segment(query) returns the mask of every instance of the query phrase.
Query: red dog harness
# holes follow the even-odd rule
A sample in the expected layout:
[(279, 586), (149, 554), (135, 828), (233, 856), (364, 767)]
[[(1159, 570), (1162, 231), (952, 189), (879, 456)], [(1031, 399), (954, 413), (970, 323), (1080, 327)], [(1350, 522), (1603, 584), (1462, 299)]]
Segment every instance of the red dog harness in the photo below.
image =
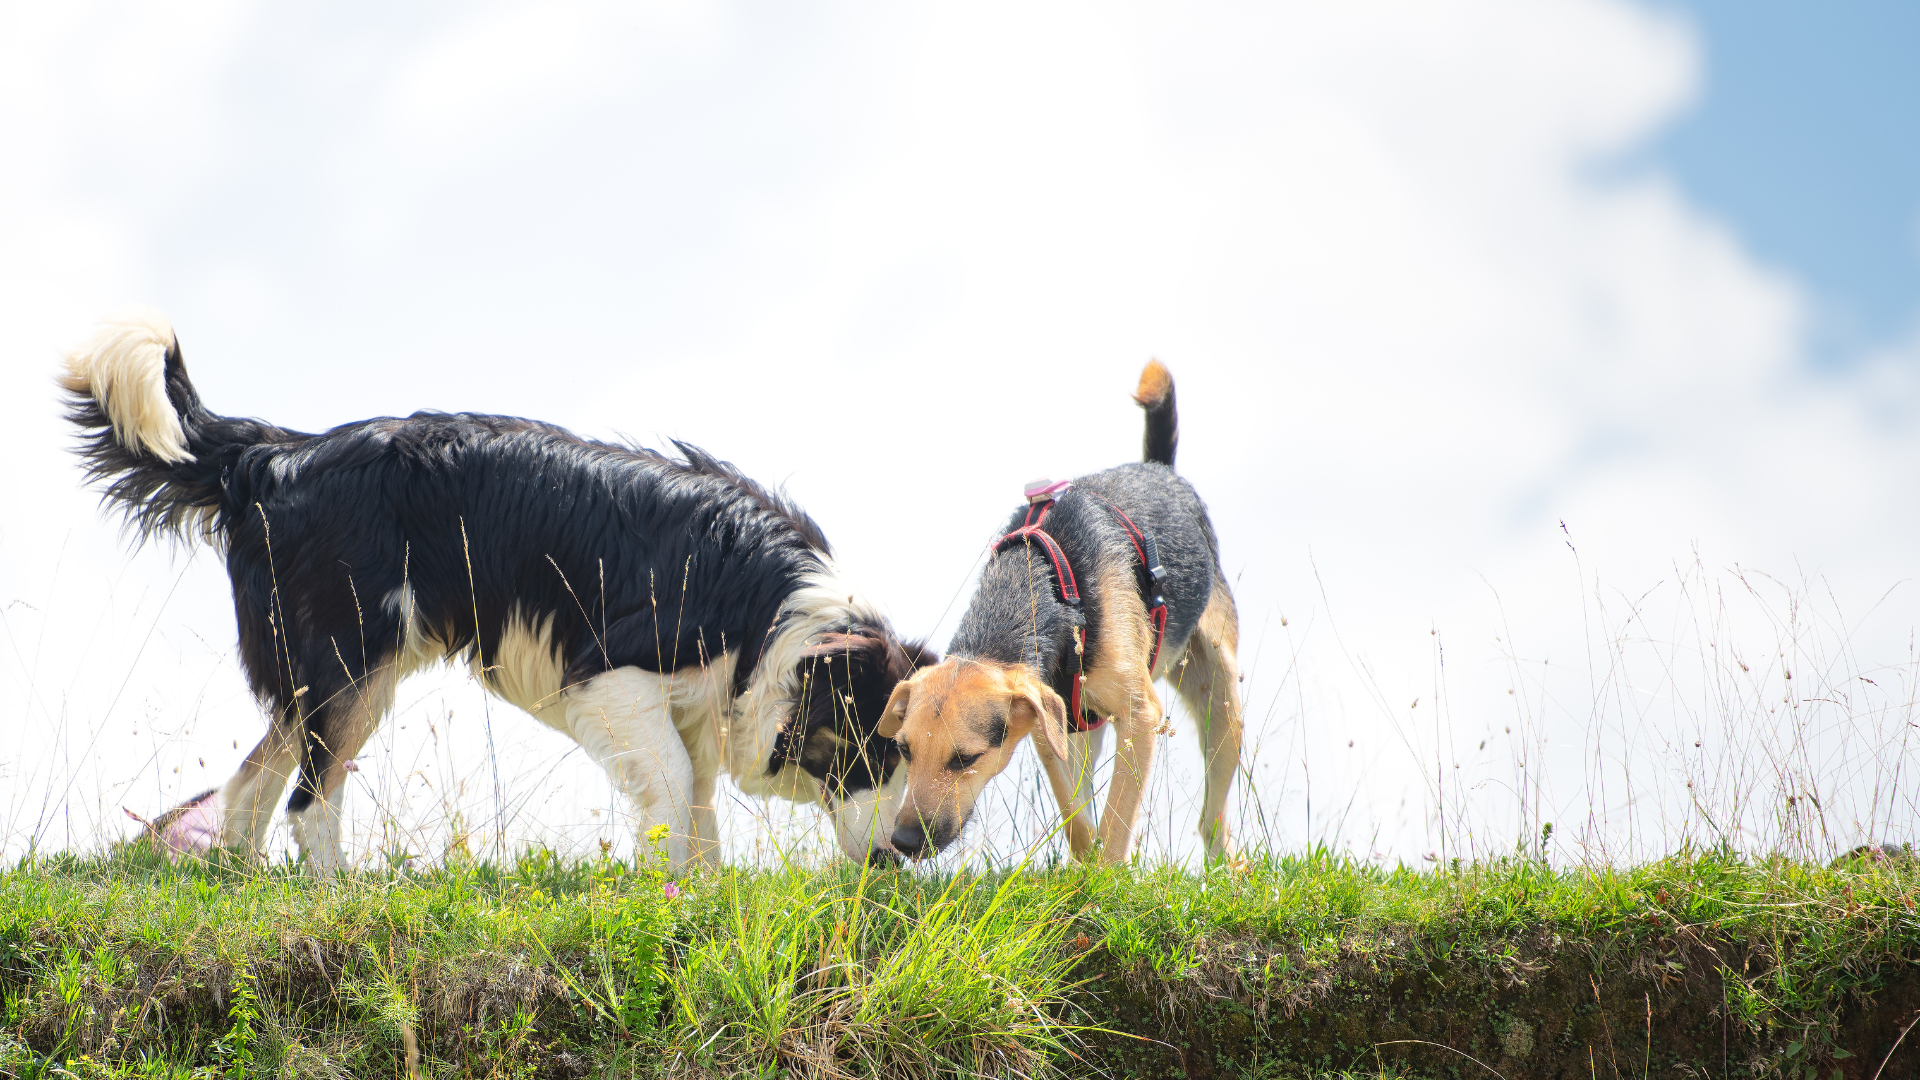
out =
[[(1053, 483), (1041, 479), (1026, 486), (1027, 509), (1021, 526), (995, 540), (990, 550), (997, 553), (1016, 542), (1039, 544), (1053, 565), (1057, 589), (1063, 602), (1077, 609), (1082, 603), (1073, 569), (1061, 545), (1042, 526), (1056, 499), (1073, 485), (1068, 481)], [(1147, 578), (1143, 595), (1155, 636), (1148, 671), (1156, 665), (1168, 617), (1168, 608), (1157, 588), (1165, 576), (1153, 538), (1135, 525), (1125, 513), (1105, 498), (1095, 495), (1117, 518), (1132, 543)], [(1107, 718), (1084, 713), (1081, 705), (1084, 672), (1075, 672), (1071, 681), (1071, 727), (1079, 733), (1102, 727)], [(1077, 643), (1084, 647), (1084, 630), (1076, 629)]]

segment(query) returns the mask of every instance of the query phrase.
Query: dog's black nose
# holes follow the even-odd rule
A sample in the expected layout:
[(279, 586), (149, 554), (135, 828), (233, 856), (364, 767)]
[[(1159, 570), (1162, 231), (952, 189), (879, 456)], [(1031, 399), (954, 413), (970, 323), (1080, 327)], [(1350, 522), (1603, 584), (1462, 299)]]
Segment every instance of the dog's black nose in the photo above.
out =
[(897, 825), (891, 837), (891, 842), (894, 849), (907, 857), (917, 858), (921, 856), (926, 845), (926, 837), (921, 825), (917, 823)]

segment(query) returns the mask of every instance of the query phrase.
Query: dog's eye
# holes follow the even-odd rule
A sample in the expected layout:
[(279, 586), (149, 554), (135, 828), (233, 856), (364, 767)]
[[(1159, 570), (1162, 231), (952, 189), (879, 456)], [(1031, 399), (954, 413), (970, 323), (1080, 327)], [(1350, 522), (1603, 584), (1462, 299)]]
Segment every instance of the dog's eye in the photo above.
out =
[(912, 755), (909, 744), (902, 740), (897, 740), (896, 745), (902, 757), (906, 762), (911, 763), (912, 759)]
[(980, 759), (984, 752), (965, 754), (956, 751), (947, 764), (948, 771), (958, 771), (968, 768)]

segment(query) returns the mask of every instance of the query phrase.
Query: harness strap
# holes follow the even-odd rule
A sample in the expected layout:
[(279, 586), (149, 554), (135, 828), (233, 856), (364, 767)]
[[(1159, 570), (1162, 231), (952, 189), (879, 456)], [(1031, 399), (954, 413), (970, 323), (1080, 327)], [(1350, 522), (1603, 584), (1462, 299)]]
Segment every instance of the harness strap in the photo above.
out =
[(1097, 729), (1105, 724), (1107, 718), (1092, 714), (1084, 712), (1081, 702), (1083, 685), (1085, 680), (1084, 672), (1075, 672), (1072, 678), (1069, 727), (1076, 733), (1083, 733)]
[[(1054, 567), (1056, 584), (1063, 602), (1078, 609), (1082, 602), (1071, 564), (1059, 543), (1042, 527), (1058, 495), (1071, 486), (1069, 482), (1048, 485), (1042, 480), (1028, 486), (1028, 505), (1020, 527), (996, 539), (989, 550), (996, 553), (1016, 542), (1040, 544)], [(1168, 607), (1158, 588), (1165, 575), (1154, 539), (1138, 527), (1120, 508), (1098, 494), (1094, 496), (1117, 517), (1134, 548), (1147, 578), (1143, 598), (1148, 604), (1148, 618), (1154, 629), (1154, 641), (1149, 662), (1149, 673), (1157, 664), (1168, 618)], [(1083, 672), (1075, 672), (1071, 677), (1070, 726), (1076, 732), (1092, 731), (1106, 723), (1106, 718), (1095, 715), (1090, 721), (1082, 706)], [(1076, 645), (1084, 649), (1084, 628), (1075, 628)]]
[[(1070, 561), (1059, 544), (1042, 526), (1054, 503), (1054, 495), (1069, 485), (1059, 484), (1044, 488), (1032, 494), (1020, 527), (996, 539), (990, 549), (996, 553), (1015, 543), (1039, 543), (1054, 567), (1056, 585), (1063, 601), (1072, 607), (1079, 608), (1081, 599)], [(1084, 674), (1076, 671), (1071, 678), (1070, 725), (1075, 732), (1085, 732), (1101, 726), (1106, 720), (1096, 717), (1090, 724), (1085, 717), (1081, 703)], [(1082, 628), (1075, 628), (1076, 644), (1083, 645)]]
[(997, 552), (1017, 541), (1034, 541), (1040, 544), (1054, 566), (1057, 585), (1064, 601), (1070, 605), (1078, 607), (1081, 599), (1070, 563), (1058, 542), (1041, 527), (1053, 504), (1050, 500), (1028, 507), (1022, 527), (1004, 535), (995, 541), (992, 551)]
[(1168, 610), (1164, 597), (1159, 591), (1159, 586), (1166, 573), (1160, 562), (1156, 544), (1152, 537), (1139, 528), (1124, 511), (1102, 496), (1094, 495), (1120, 519), (1127, 535), (1134, 545), (1142, 567), (1147, 573), (1147, 588), (1143, 597), (1148, 600), (1148, 615), (1155, 629), (1154, 642), (1149, 663), (1149, 672), (1157, 665), (1157, 657), (1163, 643)]

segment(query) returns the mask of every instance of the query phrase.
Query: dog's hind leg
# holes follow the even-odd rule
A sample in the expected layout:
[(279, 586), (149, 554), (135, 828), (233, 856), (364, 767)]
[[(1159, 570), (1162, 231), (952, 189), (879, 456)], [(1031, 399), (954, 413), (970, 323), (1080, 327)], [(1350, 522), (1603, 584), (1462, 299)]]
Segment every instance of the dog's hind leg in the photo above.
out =
[[(317, 872), (328, 873), (338, 864), (338, 794), (352, 759), (391, 708), (395, 680), (390, 662), (366, 678), (350, 681), (345, 669), (326, 684), (341, 687), (309, 708), (310, 692), (297, 693), (292, 705), (276, 708), (268, 730), (226, 784), (200, 795), (154, 820), (151, 831), (164, 846), (175, 852), (200, 853), (212, 847), (238, 848), (253, 859), (259, 856), (281, 796), (298, 769), (304, 776), (289, 805), (295, 838)], [(305, 812), (310, 805), (326, 803), (326, 814)], [(308, 767), (301, 770), (303, 733), (309, 744), (304, 750)], [(328, 834), (334, 837), (331, 848), (323, 840)], [(314, 798), (319, 790), (331, 794)], [(308, 775), (321, 778), (309, 784)]]
[(295, 769), (297, 737), (279, 723), (272, 723), (268, 732), (246, 757), (240, 768), (218, 793), (224, 815), (221, 847), (239, 847), (251, 857), (257, 857), (263, 848), (266, 831), (278, 809), (282, 794)]
[[(343, 867), (342, 835), (346, 776), (355, 769), (352, 762), (392, 709), (397, 678), (392, 660), (379, 665), (368, 676), (347, 681), (348, 669), (310, 688), (328, 691), (303, 712), (307, 744), (299, 782), (287, 805), (293, 833), (312, 873), (327, 877)], [(309, 691), (296, 705), (316, 695)]]
[(264, 834), (295, 764), (294, 738), (276, 724), (248, 755), (234, 775), (221, 787), (207, 790), (149, 821), (146, 835), (171, 855), (201, 855), (213, 848), (240, 848), (248, 858), (258, 858)]
[(567, 731), (608, 773), (615, 786), (633, 801), (637, 816), (636, 831), (640, 838), (637, 856), (644, 858), (648, 851), (647, 831), (659, 825), (667, 825), (666, 852), (676, 873), (687, 865), (693, 831), (694, 768), (686, 747), (673, 722), (671, 706), (672, 677), (621, 666), (570, 688), (564, 694)]
[(1237, 661), (1238, 622), (1234, 604), (1226, 583), (1216, 580), (1210, 601), (1185, 651), (1186, 668), (1175, 672), (1173, 680), (1199, 735), (1205, 768), (1205, 786), (1199, 828), (1209, 860), (1232, 858), (1234, 850), (1225, 808), (1227, 796), (1240, 762), (1243, 718)]

